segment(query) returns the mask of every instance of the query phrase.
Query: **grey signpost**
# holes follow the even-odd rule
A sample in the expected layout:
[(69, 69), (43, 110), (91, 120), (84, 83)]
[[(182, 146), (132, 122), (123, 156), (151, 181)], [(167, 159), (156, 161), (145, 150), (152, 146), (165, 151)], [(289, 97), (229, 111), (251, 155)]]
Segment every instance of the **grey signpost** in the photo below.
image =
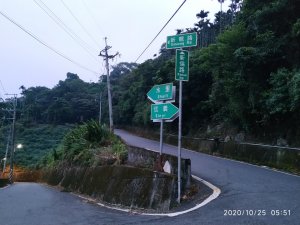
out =
[(180, 204), (181, 190), (181, 162), (182, 128), (182, 85), (182, 81), (189, 81), (189, 55), (188, 51), (178, 50), (178, 48), (197, 46), (197, 33), (186, 33), (188, 34), (183, 34), (172, 36), (167, 36), (167, 40), (166, 49), (176, 49), (176, 55), (175, 76), (175, 80), (179, 80), (179, 113), (178, 118), (179, 116), (178, 125), (178, 198), (177, 200)]
[(164, 121), (168, 122), (173, 121), (176, 117), (178, 110), (179, 109), (169, 102), (174, 102), (175, 100), (175, 92), (176, 94), (175, 85), (174, 87), (172, 83), (168, 83), (166, 84), (156, 85), (152, 87), (150, 91), (147, 93), (147, 97), (154, 103), (159, 103), (157, 104), (152, 104), (151, 107), (151, 120), (153, 120), (153, 122), (160, 122), (160, 155), (162, 154), (163, 148), (163, 127)]

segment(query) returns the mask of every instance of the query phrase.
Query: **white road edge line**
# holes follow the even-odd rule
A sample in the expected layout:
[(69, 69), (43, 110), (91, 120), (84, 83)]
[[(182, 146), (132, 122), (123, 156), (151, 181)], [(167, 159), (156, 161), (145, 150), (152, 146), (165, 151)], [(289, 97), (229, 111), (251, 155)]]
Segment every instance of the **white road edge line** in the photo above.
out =
[(98, 205), (106, 208), (120, 211), (130, 213), (139, 214), (137, 215), (154, 216), (164, 216), (173, 217), (181, 215), (198, 209), (204, 206), (210, 202), (215, 199), (220, 195), (221, 191), (220, 189), (207, 181), (204, 180), (194, 175), (192, 175), (193, 178), (200, 182), (201, 182), (213, 190), (213, 193), (207, 198), (202, 202), (191, 208), (186, 210), (172, 213), (143, 213), (135, 212), (134, 210), (126, 209), (119, 208), (106, 205), (102, 203), (97, 203), (94, 199), (88, 198), (84, 196), (78, 194), (74, 194), (77, 196), (85, 200), (94, 202)]
[(0, 189), (1, 190), (5, 189), (11, 186), (9, 185), (6, 186), (2, 187)]
[(202, 202), (191, 208), (183, 211), (171, 213), (161, 214), (152, 214), (142, 213), (142, 215), (162, 216), (174, 217), (180, 215), (196, 210), (204, 206), (210, 202), (215, 199), (221, 194), (221, 190), (217, 187), (210, 183), (194, 175), (192, 175), (193, 178), (201, 182), (213, 190), (213, 193), (207, 198)]

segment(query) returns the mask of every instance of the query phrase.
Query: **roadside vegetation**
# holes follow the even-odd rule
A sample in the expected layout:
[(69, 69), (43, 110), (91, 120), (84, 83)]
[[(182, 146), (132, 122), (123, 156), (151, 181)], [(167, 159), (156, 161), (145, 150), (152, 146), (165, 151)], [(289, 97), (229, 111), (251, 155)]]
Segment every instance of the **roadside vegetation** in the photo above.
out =
[[(183, 94), (183, 136), (223, 139), (228, 135), (242, 133), (246, 140), (269, 144), (283, 143), (290, 146), (300, 147), (300, 21), (299, 16), (300, 2), (291, 0), (270, 0), (266, 1), (254, 0), (235, 0), (223, 2), (230, 4), (229, 10), (216, 13), (213, 21), (208, 18), (209, 12), (199, 9), (199, 13), (195, 16), (195, 24), (188, 28), (178, 28), (177, 33), (198, 32), (198, 47), (189, 48), (190, 54), (190, 81), (184, 83)], [(18, 100), (17, 119), (20, 131), (18, 138), (22, 138), (22, 131), (30, 143), (30, 150), (19, 159), (25, 165), (34, 165), (37, 159), (50, 152), (44, 160), (46, 164), (54, 164), (58, 160), (63, 160), (74, 165), (82, 161), (85, 165), (97, 165), (97, 156), (107, 151), (113, 155), (117, 152), (123, 152), (123, 148), (103, 126), (96, 128), (95, 132), (99, 132), (99, 139), (89, 139), (90, 130), (97, 122), (87, 122), (99, 118), (100, 101), (102, 107), (101, 124), (108, 124), (108, 113), (106, 75), (102, 75), (97, 83), (85, 82), (76, 74), (68, 72), (65, 80), (60, 80), (54, 88), (21, 86), (22, 95)], [(150, 103), (145, 94), (155, 85), (172, 82), (177, 85), (174, 80), (175, 50), (167, 50), (164, 42), (156, 56), (140, 64), (123, 62), (113, 66), (110, 76), (111, 80), (114, 121), (118, 127), (136, 127), (142, 130), (158, 130), (159, 126), (150, 120)], [(41, 124), (51, 127), (67, 127), (52, 133), (58, 134), (57, 138), (46, 134), (43, 138), (43, 131), (34, 134), (34, 129), (40, 129)], [(177, 123), (166, 123), (165, 132), (173, 134), (177, 132)], [(62, 143), (57, 147), (70, 124), (78, 127), (66, 135)], [(6, 133), (2, 131), (0, 151), (2, 155), (6, 140)], [(0, 118), (9, 117), (4, 110), (0, 110)], [(8, 100), (0, 103), (0, 108), (7, 108)], [(1, 120), (6, 122), (0, 126), (7, 127), (9, 120)], [(44, 141), (45, 147), (37, 146)], [(31, 155), (32, 151), (36, 156)]]
[[(41, 124), (37, 124), (33, 126), (25, 126), (21, 123), (17, 123), (16, 128), (16, 139), (15, 141), (16, 145), (20, 144), (23, 146), (20, 148), (15, 148), (15, 161), (18, 166), (30, 168), (35, 169), (41, 158), (58, 147), (67, 131), (73, 127), (70, 125), (57, 125)], [(0, 151), (1, 159), (3, 159), (5, 155), (7, 141), (7, 137), (9, 129), (9, 126), (4, 126), (0, 128)], [(8, 154), (8, 159), (10, 154), (10, 148)], [(3, 167), (3, 161), (1, 165)], [(7, 163), (9, 164), (9, 160)]]
[(97, 121), (91, 120), (70, 130), (64, 137), (62, 142), (58, 147), (47, 154), (40, 163), (38, 167), (53, 167), (62, 165), (69, 166), (96, 166), (103, 165), (120, 164), (126, 159), (127, 155), (127, 151), (125, 146), (117, 136), (110, 132), (108, 128), (104, 125), (101, 126)]

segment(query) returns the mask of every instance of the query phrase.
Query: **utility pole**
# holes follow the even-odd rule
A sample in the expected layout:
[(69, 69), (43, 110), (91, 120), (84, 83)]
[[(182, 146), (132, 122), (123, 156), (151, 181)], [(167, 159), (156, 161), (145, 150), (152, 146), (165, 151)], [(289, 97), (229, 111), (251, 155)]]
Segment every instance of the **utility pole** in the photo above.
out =
[(99, 56), (104, 57), (104, 59), (106, 63), (107, 76), (107, 80), (108, 98), (109, 114), (110, 130), (112, 133), (114, 129), (113, 120), (112, 103), (111, 90), (110, 81), (109, 74), (110, 76), (109, 69), (109, 59), (112, 59), (118, 55), (119, 55), (118, 51), (116, 54), (112, 55), (108, 55), (108, 50), (113, 47), (107, 45), (107, 37), (105, 37), (105, 47), (102, 51), (101, 49)]
[(10, 129), (8, 134), (7, 141), (6, 150), (4, 160), (3, 168), (2, 175), (3, 173), (3, 177), (6, 169), (7, 157), (8, 159), (7, 155), (8, 157), (8, 152), (10, 145), (11, 134), (12, 130), (12, 126), (10, 126)]
[(220, 26), (220, 35), (222, 31), (222, 21), (223, 23), (222, 18), (223, 11), (222, 8), (222, 4), (223, 4), (225, 0), (218, 0), (220, 3), (220, 19), (219, 17), (220, 22), (219, 20)]
[(13, 179), (14, 161), (15, 142), (15, 130), (16, 116), (17, 98), (17, 94), (5, 94), (8, 95), (13, 95), (12, 102), (12, 109), (4, 109), (7, 111), (11, 113), (12, 111), (12, 118), (8, 118), (12, 120), (11, 130), (10, 135), (9, 141), (8, 139), (7, 150), (10, 142), (10, 167), (9, 176), (9, 180), (11, 184), (14, 182)]
[(101, 125), (102, 110), (102, 91), (99, 96), (99, 125)]
[(9, 178), (11, 185), (14, 181), (13, 175), (14, 165), (14, 160), (15, 142), (15, 130), (16, 112), (17, 100), (17, 96), (18, 95), (14, 94), (13, 105), (13, 116), (12, 121), (13, 119), (12, 126), (11, 142), (11, 146), (10, 163), (10, 169)]

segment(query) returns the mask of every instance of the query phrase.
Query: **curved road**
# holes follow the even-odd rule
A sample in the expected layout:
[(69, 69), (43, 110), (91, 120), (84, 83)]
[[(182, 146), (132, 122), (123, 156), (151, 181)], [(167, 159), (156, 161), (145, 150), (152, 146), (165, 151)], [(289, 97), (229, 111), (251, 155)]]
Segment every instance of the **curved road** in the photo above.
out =
[[(0, 225), (62, 225), (66, 224), (79, 225), (94, 224), (92, 225), (109, 224), (165, 224), (180, 225), (189, 224), (212, 225), (280, 225), (298, 225), (300, 220), (300, 177), (282, 173), (247, 164), (198, 153), (183, 149), (182, 156), (192, 160), (192, 173), (212, 183), (220, 188), (222, 192), (218, 198), (198, 210), (176, 217), (144, 216), (131, 214), (105, 208), (90, 203), (69, 193), (65, 193), (39, 184), (25, 183), (19, 183), (0, 190)], [(128, 144), (156, 150), (160, 147), (158, 142), (134, 136), (125, 131), (116, 130), (117, 134), (123, 138)], [(177, 155), (177, 147), (165, 145), (164, 152)]]
[[(173, 222), (179, 220), (184, 224), (212, 224), (217, 225), (238, 224), (240, 225), (245, 224), (250, 225), (261, 224), (276, 225), (274, 224), (287, 225), (295, 225), (300, 224), (300, 177), (271, 170), (235, 161), (212, 156), (187, 150), (182, 150), (182, 157), (191, 159), (192, 173), (210, 182), (221, 189), (221, 194), (218, 198), (202, 208), (186, 215), (180, 216), (180, 218), (173, 218)], [(123, 130), (117, 130), (114, 132), (131, 145), (156, 150), (160, 149), (158, 142), (135, 136)], [(177, 147), (164, 144), (164, 153), (177, 155)], [(232, 213), (236, 215), (227, 215)]]

